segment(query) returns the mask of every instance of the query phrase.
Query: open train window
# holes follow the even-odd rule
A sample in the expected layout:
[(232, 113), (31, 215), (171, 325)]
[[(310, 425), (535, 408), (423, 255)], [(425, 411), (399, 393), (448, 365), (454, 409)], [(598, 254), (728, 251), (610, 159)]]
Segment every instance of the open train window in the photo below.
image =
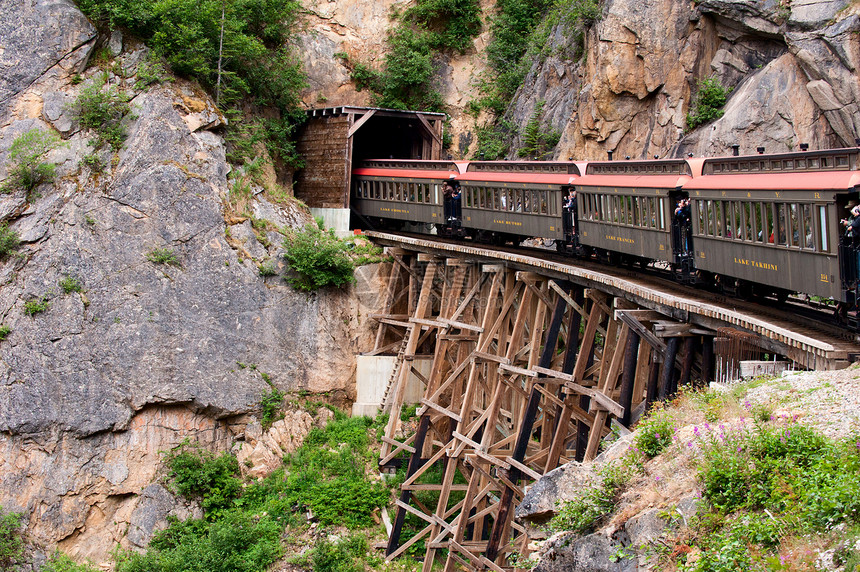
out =
[(815, 246), (814, 241), (814, 231), (813, 224), (812, 205), (803, 204), (805, 205), (801, 205), (802, 215), (802, 231), (801, 235), (804, 237), (802, 246), (803, 248), (814, 249)]
[(659, 226), (660, 230), (665, 230), (666, 226), (665, 219), (666, 199), (661, 196), (658, 200), (658, 204)]
[(819, 226), (820, 248), (822, 252), (830, 252), (828, 241), (828, 234), (827, 234), (829, 227), (827, 223), (827, 214), (825, 206), (818, 206), (819, 216)]

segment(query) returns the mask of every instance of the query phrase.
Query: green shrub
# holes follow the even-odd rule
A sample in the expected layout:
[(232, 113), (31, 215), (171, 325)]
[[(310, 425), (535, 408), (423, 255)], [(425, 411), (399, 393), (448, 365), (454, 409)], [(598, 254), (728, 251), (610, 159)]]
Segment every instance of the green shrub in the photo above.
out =
[(81, 292), (83, 288), (81, 282), (77, 278), (70, 276), (65, 276), (58, 282), (61, 288), (65, 294), (69, 294), (73, 292)]
[(0, 566), (4, 570), (13, 571), (18, 569), (17, 565), (23, 554), (23, 541), (21, 535), (22, 515), (18, 513), (6, 513), (0, 509)]
[(170, 79), (162, 59), (151, 53), (145, 61), (140, 63), (136, 71), (136, 75), (137, 79), (134, 86), (135, 90), (143, 90), (153, 85), (157, 85), (170, 80)]
[[(293, 0), (248, 0), (225, 2), (221, 0), (174, 0), (138, 2), (127, 0), (77, 0), (81, 10), (102, 27), (127, 29), (143, 39), (156, 55), (164, 59), (174, 73), (196, 80), (215, 97), (219, 108), (239, 110), (247, 104), (274, 108), (276, 117), (263, 121), (270, 150), (275, 150), (282, 160), (291, 161), (298, 159), (289, 136), (304, 117), (301, 107), (301, 90), (307, 85), (300, 62), (293, 48), (292, 34), (297, 28), (302, 9), (300, 2)], [(159, 72), (146, 69), (138, 70), (138, 83), (149, 83)]]
[(348, 253), (348, 243), (336, 237), (333, 230), (325, 232), (314, 225), (307, 225), (304, 230), (291, 232), (284, 241), (285, 252), (284, 256), (290, 267), (298, 275), (287, 280), (294, 288), (304, 291), (313, 291), (330, 285), (338, 287), (355, 281), (353, 274), (354, 264)]
[(265, 277), (274, 276), (278, 275), (278, 269), (272, 261), (261, 263), (258, 267), (258, 271), (261, 276)]
[(11, 327), (5, 324), (1, 326), (0, 327), (0, 342), (5, 341), (12, 331)]
[(856, 436), (841, 443), (831, 443), (811, 429), (778, 419), (776, 422), (740, 428), (706, 427), (704, 432), (697, 430), (704, 442), (703, 460), (697, 472), (708, 504), (705, 512), (698, 517), (698, 534), (703, 540), (701, 557), (687, 570), (704, 572), (741, 569), (778, 561), (776, 553), (787, 536), (814, 535), (843, 525), (856, 526), (860, 520), (860, 440)]
[(430, 32), (429, 43), (433, 49), (452, 49), (464, 52), (471, 47), (471, 39), (477, 36), (481, 29), (480, 7), (475, 0), (419, 0), (416, 4), (407, 9), (403, 14), (403, 21), (413, 23)]
[(20, 238), (18, 233), (12, 229), (9, 228), (8, 224), (4, 222), (5, 223), (0, 224), (0, 260), (5, 258), (20, 246)]
[(32, 299), (25, 302), (24, 307), (24, 313), (29, 316), (34, 316), (47, 310), (50, 305), (48, 301), (44, 296), (40, 298)]
[(81, 160), (81, 163), (90, 169), (93, 173), (99, 173), (103, 171), (105, 166), (102, 162), (100, 158), (97, 153), (90, 153), (83, 156)]
[(100, 572), (100, 569), (91, 564), (79, 564), (75, 562), (68, 556), (60, 552), (56, 552), (50, 556), (42, 568), (40, 572)]
[(156, 248), (146, 254), (146, 259), (155, 264), (181, 266), (173, 250), (166, 248)]
[(211, 516), (230, 507), (239, 495), (241, 488), (238, 463), (235, 457), (226, 452), (217, 457), (208, 451), (192, 448), (187, 444), (183, 444), (168, 455), (167, 460), (169, 476), (177, 493), (187, 498), (200, 500), (204, 510)]
[(617, 496), (631, 474), (631, 466), (618, 464), (605, 466), (599, 473), (600, 478), (597, 484), (587, 489), (581, 497), (561, 504), (557, 513), (549, 523), (550, 529), (556, 531), (571, 531), (579, 533), (584, 533), (594, 529), (596, 525), (614, 510)]
[(545, 160), (551, 153), (552, 149), (556, 146), (560, 139), (561, 135), (557, 130), (552, 129), (546, 130), (542, 127), (541, 122), (542, 111), (546, 101), (541, 100), (537, 104), (533, 113), (522, 133), (522, 146), (518, 152), (520, 157), (532, 158), (538, 160)]
[(264, 430), (268, 429), (274, 421), (278, 419), (281, 412), (281, 408), (285, 394), (273, 386), (270, 391), (264, 392), (261, 398), (261, 409), (262, 411), (261, 424)]
[(368, 550), (368, 544), (365, 538), (357, 534), (353, 534), (344, 539), (332, 542), (326, 538), (321, 539), (316, 542), (309, 557), (305, 558), (303, 564), (310, 567), (314, 572), (363, 572), (367, 569), (364, 563)]
[(141, 554), (131, 552), (119, 553), (116, 572), (171, 572), (182, 571), (205, 572), (263, 572), (281, 556), (280, 536), (281, 525), (265, 514), (254, 515), (237, 511), (229, 511), (219, 520), (212, 522), (191, 519), (181, 522), (173, 518), (169, 527), (155, 535), (150, 544), (148, 552)]
[(693, 129), (698, 126), (715, 120), (723, 116), (723, 107), (731, 90), (724, 88), (716, 78), (707, 78), (698, 82), (698, 90), (686, 119), (688, 129)]
[(95, 148), (100, 149), (107, 144), (115, 151), (120, 149), (127, 135), (125, 128), (122, 124), (122, 120), (130, 111), (128, 97), (113, 86), (107, 86), (107, 73), (102, 73), (93, 79), (91, 84), (82, 89), (75, 101), (71, 104), (70, 108), (79, 120), (82, 127), (93, 130), (96, 135)]
[(53, 181), (55, 177), (56, 164), (43, 160), (48, 153), (59, 146), (60, 138), (56, 133), (34, 128), (17, 137), (10, 146), (7, 161), (7, 180), (0, 188), (0, 192), (7, 193), (22, 190), (29, 194), (39, 185)]
[(639, 424), (639, 430), (635, 438), (634, 443), (639, 452), (649, 458), (653, 458), (663, 452), (672, 442), (675, 430), (673, 419), (664, 411), (658, 410)]

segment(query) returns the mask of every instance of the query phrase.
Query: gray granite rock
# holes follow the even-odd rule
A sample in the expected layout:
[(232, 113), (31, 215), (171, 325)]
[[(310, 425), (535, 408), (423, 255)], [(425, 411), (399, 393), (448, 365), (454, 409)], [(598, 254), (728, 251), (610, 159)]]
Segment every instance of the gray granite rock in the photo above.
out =
[(96, 31), (71, 0), (8, 0), (0, 3), (0, 36), (3, 48), (0, 52), (0, 115), (4, 111), (11, 97), (20, 92), (78, 47), (92, 40)]

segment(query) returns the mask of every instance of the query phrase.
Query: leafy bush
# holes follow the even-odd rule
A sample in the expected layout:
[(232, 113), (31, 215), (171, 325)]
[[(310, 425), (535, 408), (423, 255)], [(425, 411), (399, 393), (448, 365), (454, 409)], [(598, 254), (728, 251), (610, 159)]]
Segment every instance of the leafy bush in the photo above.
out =
[(269, 392), (264, 392), (261, 398), (261, 407), (262, 413), (261, 424), (264, 430), (268, 429), (277, 418), (278, 418), (285, 394), (273, 386)]
[(860, 521), (860, 483), (857, 478), (860, 467), (860, 441), (855, 437), (840, 443), (831, 443), (810, 429), (793, 423), (778, 420), (774, 423), (736, 428), (721, 427), (705, 436), (704, 457), (698, 473), (704, 496), (711, 508), (698, 518), (699, 536), (704, 539), (700, 558), (685, 570), (703, 572), (743, 569), (778, 560), (773, 554), (787, 536), (813, 534), (845, 524), (855, 527)]
[(317, 541), (309, 555), (293, 563), (308, 567), (316, 572), (364, 572), (366, 568), (364, 563), (368, 550), (368, 544), (365, 538), (357, 534), (353, 534), (346, 538), (334, 542), (324, 538)]
[[(296, 160), (294, 145), (287, 137), (304, 116), (300, 108), (300, 93), (306, 82), (300, 63), (292, 47), (291, 35), (295, 29), (302, 9), (300, 2), (293, 0), (245, 0), (225, 3), (220, 0), (172, 0), (136, 2), (132, 0), (77, 0), (82, 11), (99, 24), (111, 28), (123, 27), (142, 38), (177, 74), (195, 79), (216, 97), (217, 103), (222, 109), (238, 109), (246, 103), (274, 107), (279, 114), (265, 122), (271, 149), (276, 149), (283, 160)], [(139, 81), (158, 72), (138, 71)]]
[(190, 448), (186, 443), (171, 453), (167, 459), (170, 478), (177, 492), (184, 497), (201, 500), (201, 505), (207, 513), (216, 513), (227, 509), (239, 495), (241, 488), (238, 463), (235, 457), (226, 452), (217, 457), (208, 451)]
[(339, 287), (355, 281), (353, 274), (354, 265), (348, 253), (348, 243), (336, 237), (333, 230), (326, 232), (313, 225), (307, 225), (304, 230), (291, 232), (284, 240), (285, 252), (284, 256), (290, 267), (298, 275), (287, 280), (297, 290), (312, 291), (331, 285)]
[(5, 341), (6, 338), (10, 335), (12, 331), (11, 327), (5, 324), (1, 326), (0, 327), (0, 341)]
[(639, 430), (634, 441), (636, 448), (644, 455), (649, 458), (657, 456), (671, 444), (675, 428), (672, 419), (665, 411), (657, 410), (656, 412), (644, 420), (640, 423)]
[(70, 276), (66, 276), (60, 280), (59, 284), (64, 293), (67, 294), (74, 292), (81, 292), (83, 288), (81, 282), (77, 278)]
[(158, 264), (180, 266), (180, 264), (173, 250), (166, 248), (156, 248), (146, 254), (146, 259), (153, 263)]
[(0, 224), (0, 260), (6, 257), (20, 246), (20, 238), (18, 233), (12, 229), (9, 228), (8, 224), (4, 222), (5, 223)]
[(79, 564), (75, 562), (68, 556), (60, 552), (56, 552), (50, 556), (42, 568), (40, 572), (98, 572), (101, 570), (92, 564)]
[(12, 571), (17, 569), (17, 564), (23, 554), (23, 542), (21, 536), (22, 515), (18, 513), (6, 513), (0, 510), (0, 565), (2, 565), (2, 569)]
[(44, 296), (40, 298), (32, 299), (25, 302), (24, 307), (24, 313), (29, 316), (34, 316), (37, 314), (44, 312), (48, 309), (50, 305), (48, 301)]
[(433, 62), (434, 52), (432, 45), (433, 35), (428, 32), (406, 26), (400, 26), (390, 31), (387, 40), (387, 48), (382, 71), (376, 72), (361, 63), (354, 63), (352, 77), (358, 90), (368, 89), (374, 93), (372, 100), (374, 105), (394, 109), (418, 109), (430, 111), (442, 111), (442, 96), (432, 83), (435, 72), (435, 67)]
[(715, 120), (721, 117), (724, 112), (722, 108), (726, 103), (728, 95), (731, 90), (724, 88), (716, 78), (707, 78), (698, 82), (698, 90), (692, 105), (691, 110), (688, 114), (686, 120), (688, 129), (693, 129), (698, 126)]
[(275, 276), (279, 273), (277, 268), (273, 262), (269, 261), (270, 262), (261, 263), (258, 267), (258, 271), (260, 275), (264, 277)]
[(620, 464), (605, 466), (599, 473), (600, 479), (597, 484), (587, 489), (581, 497), (562, 504), (557, 513), (550, 522), (549, 527), (555, 531), (571, 531), (579, 533), (584, 533), (594, 528), (600, 521), (611, 513), (614, 509), (618, 493), (630, 476), (631, 466)]
[(99, 149), (108, 144), (115, 151), (120, 149), (127, 135), (121, 120), (129, 113), (130, 109), (127, 96), (112, 86), (107, 86), (107, 73), (102, 73), (95, 78), (91, 84), (81, 90), (80, 94), (70, 107), (80, 122), (82, 127), (93, 130), (96, 135), (95, 148)]
[(430, 32), (429, 43), (433, 49), (453, 49), (464, 53), (471, 45), (471, 39), (478, 35), (481, 29), (480, 7), (475, 0), (419, 0), (416, 4), (405, 11), (403, 15), (403, 21), (413, 23)]
[(513, 137), (516, 132), (515, 127), (512, 123), (502, 119), (493, 124), (477, 127), (476, 132), (478, 144), (475, 154), (475, 158), (479, 158), (485, 160), (497, 160), (504, 159), (511, 145)]
[(541, 124), (541, 116), (545, 101), (541, 100), (537, 104), (534, 111), (522, 133), (522, 146), (518, 152), (519, 156), (541, 160), (545, 159), (560, 140), (561, 134), (555, 129), (544, 130)]
[(211, 523), (192, 519), (182, 522), (173, 519), (169, 528), (156, 534), (147, 553), (141, 554), (130, 552), (119, 554), (116, 572), (170, 572), (181, 571), (208, 572), (260, 572), (265, 570), (281, 556), (280, 536), (281, 525), (266, 514), (254, 515), (238, 511), (229, 511), (220, 519)]
[(53, 181), (55, 174), (56, 164), (44, 161), (47, 154), (58, 146), (61, 141), (56, 133), (34, 128), (15, 138), (9, 149), (7, 167), (8, 179), (0, 188), (0, 192), (8, 193), (23, 189), (28, 195), (39, 185)]

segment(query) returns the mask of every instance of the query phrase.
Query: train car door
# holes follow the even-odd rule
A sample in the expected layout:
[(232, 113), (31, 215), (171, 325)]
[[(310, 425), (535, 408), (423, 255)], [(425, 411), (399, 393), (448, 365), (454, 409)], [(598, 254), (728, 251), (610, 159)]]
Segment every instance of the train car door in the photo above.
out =
[(677, 192), (671, 192), (669, 196), (671, 223), (671, 237), (674, 262), (676, 270), (680, 271), (679, 281), (688, 282), (693, 279), (694, 265), (692, 210), (691, 201), (687, 193)]
[(563, 203), (562, 214), (562, 227), (565, 244), (574, 244), (577, 235), (578, 221), (577, 195), (575, 187), (562, 187), (562, 199)]

